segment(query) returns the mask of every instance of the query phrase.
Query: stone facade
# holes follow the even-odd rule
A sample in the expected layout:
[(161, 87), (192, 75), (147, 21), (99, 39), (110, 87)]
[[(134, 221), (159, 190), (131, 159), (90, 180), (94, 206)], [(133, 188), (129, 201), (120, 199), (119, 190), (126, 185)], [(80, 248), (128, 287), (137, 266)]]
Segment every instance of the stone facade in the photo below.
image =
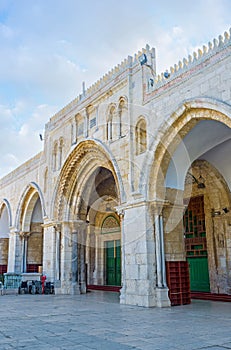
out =
[[(195, 254), (195, 261), (206, 257), (208, 265), (209, 290), (214, 293), (231, 294), (231, 207), (230, 203), (231, 167), (228, 160), (231, 149), (230, 137), (231, 117), (231, 41), (229, 31), (170, 69), (169, 75), (156, 75), (155, 51), (148, 46), (133, 57), (127, 58), (50, 119), (46, 125), (43, 151), (8, 175), (0, 180), (0, 263), (8, 265), (8, 272), (28, 272), (28, 268), (36, 270), (40, 265), (48, 279), (55, 282), (56, 293), (85, 294), (88, 285), (120, 285), (120, 303), (144, 306), (170, 306), (169, 279), (166, 275), (165, 262), (181, 262), (187, 260), (190, 252), (186, 251), (185, 240), (189, 234), (184, 231), (184, 214), (190, 199), (199, 196), (203, 199), (207, 247), (201, 257), (194, 217), (194, 244), (190, 254)], [(141, 54), (144, 60), (140, 62)]]

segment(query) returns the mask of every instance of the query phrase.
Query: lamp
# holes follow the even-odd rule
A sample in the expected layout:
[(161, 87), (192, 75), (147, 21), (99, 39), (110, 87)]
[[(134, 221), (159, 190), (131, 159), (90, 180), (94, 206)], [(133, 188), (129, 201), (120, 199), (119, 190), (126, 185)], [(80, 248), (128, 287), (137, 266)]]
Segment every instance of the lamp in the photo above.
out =
[(144, 53), (142, 53), (138, 58), (141, 66), (145, 65), (146, 66), (151, 70), (153, 77), (155, 76), (155, 73), (152, 66), (146, 63), (148, 62), (147, 55)]
[(138, 57), (140, 58), (138, 58), (141, 65), (141, 66), (147, 63), (147, 57), (145, 53), (143, 53), (143, 54)]
[(197, 184), (198, 189), (204, 189), (205, 187), (205, 180), (202, 176), (201, 174), (197, 180), (196, 177), (192, 174), (189, 172), (188, 173), (193, 179)]
[(106, 206), (106, 212), (112, 212), (112, 209), (110, 203), (107, 203)]

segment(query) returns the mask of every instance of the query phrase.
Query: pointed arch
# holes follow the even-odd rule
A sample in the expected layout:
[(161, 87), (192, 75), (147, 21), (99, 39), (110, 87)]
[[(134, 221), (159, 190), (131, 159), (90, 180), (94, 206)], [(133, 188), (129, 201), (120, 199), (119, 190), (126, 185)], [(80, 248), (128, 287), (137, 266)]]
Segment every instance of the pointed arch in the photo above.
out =
[(215, 100), (207, 98), (199, 98), (201, 99), (187, 101), (182, 105), (170, 116), (168, 120), (163, 122), (153, 137), (149, 151), (143, 163), (143, 170), (140, 179), (140, 191), (150, 198), (163, 198), (164, 194), (164, 183), (167, 170), (172, 156), (176, 148), (185, 136), (199, 121), (206, 120), (210, 120), (219, 121), (230, 128), (231, 128), (231, 107), (225, 103)]
[(22, 230), (26, 232), (29, 232), (29, 226), (32, 215), (32, 211), (37, 200), (39, 198), (41, 203), (42, 213), (43, 218), (46, 217), (46, 214), (44, 197), (40, 188), (35, 182), (31, 182), (25, 189), (23, 193), (20, 198), (18, 206), (16, 213), (15, 222), (15, 226), (18, 231)]
[(142, 115), (138, 120), (135, 128), (135, 132), (136, 150), (136, 156), (145, 152), (147, 148), (147, 124), (145, 119)]
[(114, 177), (118, 191), (118, 196), (121, 204), (125, 201), (125, 193), (122, 179), (118, 165), (115, 159), (110, 151), (101, 141), (89, 139), (89, 140), (80, 142), (76, 148), (72, 152), (67, 159), (60, 174), (52, 203), (52, 216), (57, 220), (68, 220), (70, 216), (69, 210), (71, 197), (77, 183), (80, 192), (84, 186), (90, 173), (92, 173), (99, 167), (104, 167), (109, 170), (110, 170)]
[(13, 226), (12, 225), (12, 212), (11, 207), (9, 202), (5, 197), (2, 201), (2, 202), (0, 206), (0, 215), (4, 207), (5, 206), (7, 210), (8, 215), (9, 227)]
[(128, 118), (127, 120), (128, 113), (128, 101), (126, 96), (123, 96), (119, 98), (118, 111), (118, 137), (120, 138), (126, 136), (126, 135), (128, 131)]
[(106, 135), (106, 139), (109, 141), (113, 141), (111, 140), (115, 139), (115, 133), (114, 126), (116, 110), (116, 105), (114, 104), (110, 104), (109, 108), (108, 106), (107, 117), (107, 124)]

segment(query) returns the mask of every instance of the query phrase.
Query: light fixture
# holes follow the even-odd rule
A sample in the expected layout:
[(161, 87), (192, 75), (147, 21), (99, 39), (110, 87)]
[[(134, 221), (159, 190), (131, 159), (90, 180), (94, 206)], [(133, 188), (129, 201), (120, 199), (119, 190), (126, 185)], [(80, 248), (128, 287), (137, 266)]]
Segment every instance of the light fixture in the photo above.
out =
[(226, 208), (222, 208), (222, 212), (221, 210), (218, 210), (212, 209), (211, 213), (212, 217), (222, 216), (228, 213), (229, 212), (229, 208), (225, 207)]
[(211, 213), (212, 217), (220, 216), (221, 214), (220, 210), (218, 210), (212, 209)]
[[(150, 68), (151, 72), (154, 78), (155, 74), (153, 67), (151, 65), (147, 64), (148, 60), (147, 55), (144, 53), (142, 53), (138, 58), (141, 66), (145, 65), (146, 66), (149, 68)], [(154, 84), (154, 81), (153, 82)]]
[(107, 203), (106, 206), (106, 212), (112, 212), (111, 206), (110, 203)]
[(204, 189), (205, 187), (205, 180), (202, 176), (201, 174), (197, 180), (196, 177), (192, 174), (189, 172), (188, 173), (193, 179), (197, 184), (198, 189)]
[(147, 63), (147, 57), (145, 53), (143, 53), (143, 54), (138, 57), (140, 58), (138, 58), (141, 65), (142, 66)]
[(167, 69), (164, 73), (164, 76), (167, 80), (170, 76), (170, 74)]
[(154, 84), (154, 80), (155, 79), (151, 78), (149, 80), (150, 87), (151, 85), (153, 88)]

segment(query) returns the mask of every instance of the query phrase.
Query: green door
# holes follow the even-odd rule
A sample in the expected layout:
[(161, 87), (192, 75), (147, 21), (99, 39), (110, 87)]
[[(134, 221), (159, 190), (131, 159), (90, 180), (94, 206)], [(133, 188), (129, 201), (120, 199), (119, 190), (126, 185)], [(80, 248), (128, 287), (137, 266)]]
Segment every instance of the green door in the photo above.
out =
[(187, 258), (188, 262), (189, 262), (190, 278), (190, 287), (191, 291), (196, 291), (209, 292), (210, 290), (209, 276), (208, 267), (208, 262), (207, 257), (201, 257), (197, 258)]
[(106, 273), (106, 283), (107, 285), (120, 286), (121, 284), (121, 251), (120, 240), (114, 241), (115, 240), (111, 241), (106, 241), (105, 243)]
[(115, 284), (117, 286), (121, 286), (121, 247), (120, 240), (116, 240), (115, 242), (116, 248), (116, 257), (115, 266), (116, 264)]
[(190, 287), (191, 291), (210, 292), (209, 272), (208, 267), (207, 249), (206, 232), (205, 222), (204, 205), (204, 200), (203, 196), (197, 196), (190, 199), (187, 209), (184, 216), (184, 226), (185, 240), (186, 254), (187, 260), (189, 264), (190, 278)]

